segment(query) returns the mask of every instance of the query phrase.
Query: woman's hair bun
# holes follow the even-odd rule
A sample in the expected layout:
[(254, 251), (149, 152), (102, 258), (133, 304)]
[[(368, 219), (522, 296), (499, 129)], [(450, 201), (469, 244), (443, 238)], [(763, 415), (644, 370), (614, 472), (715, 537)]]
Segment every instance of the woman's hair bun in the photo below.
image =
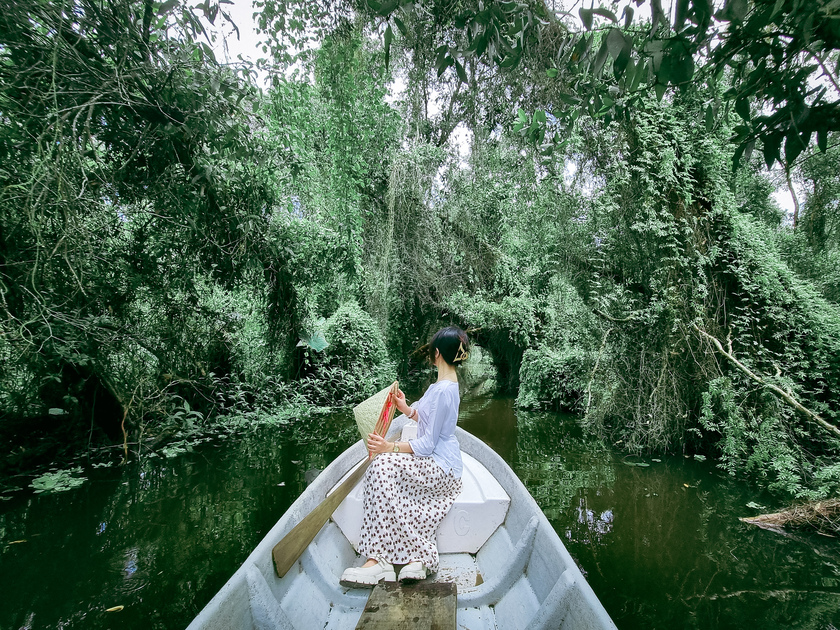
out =
[(459, 366), (469, 358), (469, 352), (470, 344), (469, 339), (465, 331), (456, 326), (449, 326), (439, 330), (433, 337), (429, 345), (430, 360), (434, 362), (436, 351), (440, 351), (442, 357), (449, 365)]

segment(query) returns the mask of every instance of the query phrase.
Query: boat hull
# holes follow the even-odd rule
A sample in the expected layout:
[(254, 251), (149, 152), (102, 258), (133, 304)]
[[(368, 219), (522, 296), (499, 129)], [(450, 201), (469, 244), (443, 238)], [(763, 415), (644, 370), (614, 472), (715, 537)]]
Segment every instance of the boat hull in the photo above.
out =
[[(504, 522), (476, 553), (441, 553), (439, 571), (432, 579), (457, 583), (457, 627), (464, 630), (611, 629), (615, 626), (537, 504), (507, 464), (482, 441), (459, 428), (456, 434), (462, 450), (482, 464), (510, 496), (510, 506)], [(271, 549), (298, 521), (320, 503), (335, 484), (367, 454), (360, 440), (329, 465), (293, 504), (231, 578), (192, 622), (187, 630), (275, 629), (292, 630), (355, 628), (371, 591), (345, 588), (338, 583), (342, 570), (361, 561), (334, 521), (327, 523), (291, 570), (282, 578), (276, 578), (271, 561)]]

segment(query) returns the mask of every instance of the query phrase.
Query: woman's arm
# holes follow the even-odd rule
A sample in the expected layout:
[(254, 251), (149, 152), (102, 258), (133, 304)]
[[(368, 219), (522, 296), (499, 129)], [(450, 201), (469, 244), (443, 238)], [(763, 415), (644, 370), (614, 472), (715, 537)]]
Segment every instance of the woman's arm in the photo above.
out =
[(409, 406), (406, 401), (404, 392), (398, 389), (396, 396), (396, 405), (398, 410), (408, 418), (414, 420), (418, 420), (417, 410)]
[(370, 452), (376, 454), (381, 453), (392, 452), (413, 453), (413, 451), (410, 443), (406, 442), (389, 442), (377, 434), (373, 433), (368, 435), (368, 448)]
[(412, 451), (417, 455), (423, 457), (431, 456), (435, 449), (448, 417), (454, 413), (453, 408), (455, 402), (450, 391), (436, 391), (428, 400), (427, 404), (418, 409), (419, 421), (418, 437), (410, 441)]

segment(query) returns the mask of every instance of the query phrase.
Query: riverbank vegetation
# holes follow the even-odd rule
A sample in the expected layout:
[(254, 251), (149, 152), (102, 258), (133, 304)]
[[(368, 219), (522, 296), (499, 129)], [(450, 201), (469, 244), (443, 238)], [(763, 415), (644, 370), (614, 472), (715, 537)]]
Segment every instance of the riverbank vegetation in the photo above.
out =
[[(493, 365), (492, 382), (526, 408), (575, 411), (585, 427), (633, 454), (689, 451), (714, 456), (723, 470), (786, 496), (813, 499), (835, 495), (840, 487), (840, 172), (837, 8), (829, 2), (728, 0), (722, 8), (700, 0), (678, 1), (671, 21), (654, 1), (648, 22), (633, 16), (637, 2), (569, 14), (543, 3), (256, 2), (270, 85), (258, 88), (255, 65), (218, 63), (208, 43), (212, 26), (227, 20), (226, 3), (51, 1), (11, 3), (0, 14), (0, 432), (4, 446), (3, 474), (26, 470), (95, 444), (160, 445), (227, 417), (249, 422), (262, 413), (284, 423), (319, 408), (354, 404), (391, 380), (411, 378), (423, 365), (416, 351), (440, 324), (465, 326)], [(794, 196), (793, 214), (778, 206), (776, 189)]]

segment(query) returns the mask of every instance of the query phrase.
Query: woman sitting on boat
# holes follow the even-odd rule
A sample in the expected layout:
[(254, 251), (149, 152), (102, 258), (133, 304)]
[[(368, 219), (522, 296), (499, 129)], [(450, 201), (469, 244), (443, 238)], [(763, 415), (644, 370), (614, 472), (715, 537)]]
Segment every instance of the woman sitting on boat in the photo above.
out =
[(454, 325), (437, 331), (429, 345), (429, 358), (437, 368), (437, 381), (430, 386), (420, 400), (409, 407), (402, 391), (397, 392), (396, 408), (407, 417), (418, 422), (417, 438), (404, 442), (390, 442), (375, 434), (368, 434), (368, 449), (377, 455), (367, 470), (364, 480), (364, 516), (358, 552), (369, 560), (361, 567), (346, 569), (341, 577), (341, 582), (356, 585), (376, 585), (380, 580), (397, 581), (394, 565), (404, 565), (399, 574), (400, 581), (425, 579), (427, 572), (437, 572), (439, 561), (436, 540), (436, 530), (462, 489), (461, 475), (463, 468), (459, 444), (454, 434), (458, 416), (460, 398), (456, 368), (468, 358), (469, 341), (465, 332)]

